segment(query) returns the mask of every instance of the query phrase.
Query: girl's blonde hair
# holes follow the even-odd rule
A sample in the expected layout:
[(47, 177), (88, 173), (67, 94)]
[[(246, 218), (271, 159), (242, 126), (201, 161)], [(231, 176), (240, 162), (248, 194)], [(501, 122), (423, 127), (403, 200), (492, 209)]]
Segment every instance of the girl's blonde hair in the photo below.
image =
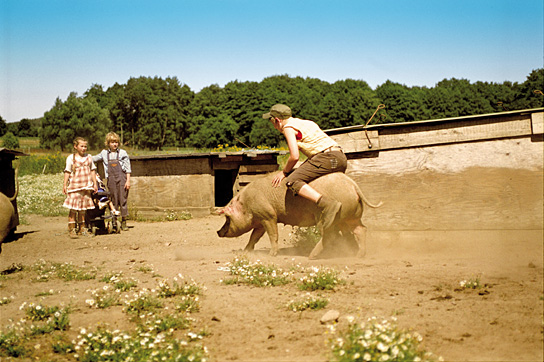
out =
[(74, 147), (78, 145), (80, 141), (83, 142), (87, 142), (87, 140), (85, 138), (81, 137), (76, 137), (73, 142), (73, 145)]
[(105, 142), (105, 146), (108, 147), (110, 143), (115, 141), (119, 143), (120, 143), (120, 139), (119, 135), (114, 132), (109, 132), (106, 136)]

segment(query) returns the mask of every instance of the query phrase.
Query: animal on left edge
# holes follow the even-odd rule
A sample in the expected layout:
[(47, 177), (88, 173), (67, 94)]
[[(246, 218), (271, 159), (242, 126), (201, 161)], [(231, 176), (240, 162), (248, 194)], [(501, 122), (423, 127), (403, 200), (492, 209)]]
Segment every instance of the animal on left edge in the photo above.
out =
[[(16, 188), (14, 196), (9, 197), (2, 193), (0, 193), (0, 254), (1, 252), (1, 245), (5, 238), (9, 235), (15, 224), (15, 210), (12, 203), (16, 198), (18, 193), (18, 181), (16, 181)], [(18, 167), (15, 171), (15, 177), (17, 180)]]

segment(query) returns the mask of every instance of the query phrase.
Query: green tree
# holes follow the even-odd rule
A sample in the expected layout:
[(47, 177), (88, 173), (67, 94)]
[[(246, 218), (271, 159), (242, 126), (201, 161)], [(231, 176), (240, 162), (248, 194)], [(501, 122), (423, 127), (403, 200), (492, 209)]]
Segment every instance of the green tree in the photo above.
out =
[(541, 92), (544, 92), (544, 68), (533, 70), (527, 77), (526, 81), (519, 86), (517, 93), (516, 100), (513, 105), (515, 109), (524, 109), (544, 107), (544, 97)]
[(0, 116), (0, 137), (4, 135), (7, 131), (7, 124), (5, 120)]
[(18, 138), (11, 132), (7, 132), (3, 137), (3, 147), (9, 149), (13, 150), (18, 148), (20, 147)]
[(198, 145), (200, 147), (206, 147), (208, 148), (215, 147), (221, 144), (230, 144), (235, 138), (239, 125), (231, 118), (222, 114), (216, 117), (207, 118), (197, 132), (191, 136), (191, 140), (194, 145)]
[(17, 126), (18, 130), (17, 134), (19, 138), (20, 137), (31, 137), (32, 135), (32, 127), (29, 119), (24, 118), (20, 121), (19, 121)]
[(83, 137), (88, 141), (89, 149), (99, 149), (103, 144), (103, 140), (111, 125), (107, 110), (101, 109), (94, 98), (79, 98), (76, 93), (71, 93), (64, 103), (58, 98), (51, 110), (45, 113), (42, 125), (42, 130), (40, 134), (40, 143), (44, 148), (53, 149), (60, 149), (61, 151), (72, 150), (73, 139), (78, 136)]
[[(388, 81), (376, 88), (376, 93), (380, 100), (380, 102), (386, 106), (383, 112), (388, 116), (386, 120), (387, 123), (410, 122), (424, 119), (425, 116), (423, 110), (425, 96), (424, 89), (420, 88), (410, 88), (404, 85)], [(378, 120), (373, 120), (372, 124), (383, 122)]]
[(161, 149), (165, 146), (184, 145), (187, 137), (189, 105), (193, 98), (194, 94), (189, 87), (180, 83), (176, 77), (164, 79), (157, 77), (152, 78), (146, 77), (130, 78), (126, 85), (122, 90), (118, 86), (111, 90), (112, 95), (109, 105), (110, 113), (115, 124), (125, 131), (125, 137), (133, 146), (151, 149)]

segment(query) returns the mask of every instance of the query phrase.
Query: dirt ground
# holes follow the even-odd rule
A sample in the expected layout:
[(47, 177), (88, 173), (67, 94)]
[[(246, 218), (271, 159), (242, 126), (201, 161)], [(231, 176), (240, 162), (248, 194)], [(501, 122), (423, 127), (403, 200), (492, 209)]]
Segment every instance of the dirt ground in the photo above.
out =
[[(124, 276), (142, 277), (136, 270), (139, 265), (151, 265), (161, 277), (172, 278), (180, 273), (206, 286), (199, 311), (193, 314), (196, 325), (211, 332), (203, 341), (214, 361), (325, 361), (329, 359), (327, 327), (320, 323), (321, 318), (330, 308), (340, 312), (340, 326), (349, 314), (363, 320), (373, 316), (384, 317), (396, 316), (400, 327), (417, 331), (423, 336), (423, 347), (448, 361), (543, 361), (543, 230), (461, 231), (393, 231), (369, 230), (367, 256), (363, 259), (341, 256), (311, 261), (287, 242), (291, 228), (280, 226), (280, 256), (268, 257), (269, 244), (266, 237), (260, 241), (250, 259), (273, 263), (286, 269), (295, 264), (333, 267), (342, 271), (342, 276), (347, 282), (335, 291), (320, 293), (331, 301), (326, 309), (295, 313), (284, 308), (288, 302), (303, 293), (293, 285), (261, 288), (243, 285), (225, 285), (219, 281), (228, 275), (222, 270), (248, 242), (249, 234), (233, 239), (221, 239), (215, 234), (225, 220), (220, 215), (183, 221), (153, 223), (129, 222), (130, 230), (123, 233), (71, 240), (66, 234), (67, 220), (62, 217), (49, 218), (30, 216), (28, 225), (19, 225), (15, 241), (4, 244), (0, 260), (0, 271), (15, 263), (30, 266), (40, 259), (55, 262), (72, 262), (76, 265), (96, 266), (103, 270), (122, 271)], [(107, 323), (114, 328), (124, 328), (121, 309), (92, 310), (85, 305), (92, 282), (68, 282), (52, 280), (44, 284), (21, 280), (16, 272), (2, 281), (1, 296), (14, 296), (14, 302), (0, 306), (2, 327), (24, 316), (19, 307), (24, 302), (41, 302), (51, 305), (71, 302), (76, 308), (70, 315), (72, 337), (83, 327), (91, 329), (99, 323)], [(479, 277), (484, 288), (475, 290), (459, 290), (459, 281)], [(35, 294), (52, 289), (55, 295), (40, 297)]]

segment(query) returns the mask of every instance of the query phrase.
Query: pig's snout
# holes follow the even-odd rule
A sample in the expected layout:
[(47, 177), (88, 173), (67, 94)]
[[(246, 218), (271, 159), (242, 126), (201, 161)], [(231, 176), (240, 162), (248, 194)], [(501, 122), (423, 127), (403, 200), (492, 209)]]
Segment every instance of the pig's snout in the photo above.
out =
[(218, 236), (221, 237), (226, 237), (229, 230), (230, 220), (229, 216), (228, 218), (227, 216), (225, 224), (221, 227), (221, 229), (217, 231)]

